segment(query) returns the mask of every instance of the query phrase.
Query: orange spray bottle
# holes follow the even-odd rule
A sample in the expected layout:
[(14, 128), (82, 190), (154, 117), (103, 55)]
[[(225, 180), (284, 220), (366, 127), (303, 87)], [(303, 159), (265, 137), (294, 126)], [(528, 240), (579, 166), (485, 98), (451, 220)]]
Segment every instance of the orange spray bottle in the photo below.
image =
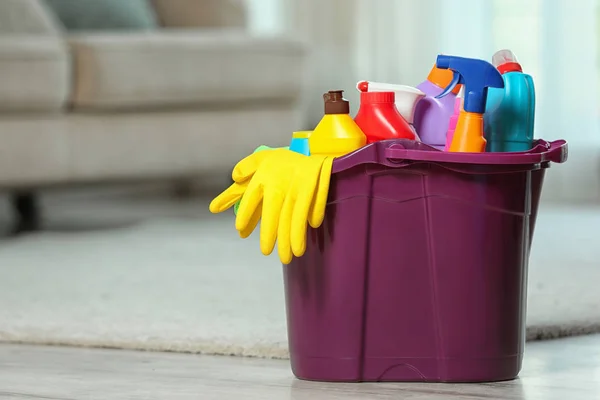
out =
[(488, 87), (501, 88), (505, 87), (502, 76), (492, 64), (483, 60), (452, 56), (438, 55), (436, 63), (438, 68), (454, 71), (454, 78), (447, 88), (438, 97), (443, 97), (452, 91), (457, 84), (464, 84), (464, 94), (463, 107), (460, 112), (452, 141), (449, 150), (451, 152), (484, 152), (486, 144), (484, 136), (484, 121), (483, 117), (486, 107)]

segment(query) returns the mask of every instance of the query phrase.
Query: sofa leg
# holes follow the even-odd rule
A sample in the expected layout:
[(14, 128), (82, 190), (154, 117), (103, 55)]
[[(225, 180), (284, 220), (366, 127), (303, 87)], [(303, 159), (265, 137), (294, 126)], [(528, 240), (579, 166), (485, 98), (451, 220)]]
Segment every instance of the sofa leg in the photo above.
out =
[(15, 214), (15, 223), (13, 227), (13, 233), (17, 234), (38, 231), (41, 227), (41, 214), (38, 196), (33, 192), (17, 192), (12, 194), (11, 199), (12, 204)]
[(173, 183), (172, 188), (172, 194), (174, 198), (181, 199), (188, 199), (194, 196), (195, 189), (193, 181), (189, 180), (181, 180)]

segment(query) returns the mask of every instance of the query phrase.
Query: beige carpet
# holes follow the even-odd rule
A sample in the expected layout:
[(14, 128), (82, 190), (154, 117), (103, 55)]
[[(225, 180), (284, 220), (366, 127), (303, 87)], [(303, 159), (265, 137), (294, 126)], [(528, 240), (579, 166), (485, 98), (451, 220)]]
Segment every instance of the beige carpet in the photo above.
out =
[[(49, 231), (16, 239), (6, 238), (0, 240), (0, 341), (59, 344), (277, 357), (287, 357), (285, 317), (280, 266), (275, 256), (267, 258), (260, 254), (256, 238), (241, 241), (234, 232), (232, 215), (214, 216), (207, 214), (205, 200), (179, 202), (166, 199), (137, 197), (99, 198), (83, 195), (67, 197), (51, 197), (46, 203)], [(600, 223), (600, 209), (544, 207), (540, 215), (531, 261), (528, 319), (528, 339), (538, 339), (600, 331), (600, 262), (600, 243), (597, 236)], [(6, 212), (6, 206), (0, 208), (0, 221)]]

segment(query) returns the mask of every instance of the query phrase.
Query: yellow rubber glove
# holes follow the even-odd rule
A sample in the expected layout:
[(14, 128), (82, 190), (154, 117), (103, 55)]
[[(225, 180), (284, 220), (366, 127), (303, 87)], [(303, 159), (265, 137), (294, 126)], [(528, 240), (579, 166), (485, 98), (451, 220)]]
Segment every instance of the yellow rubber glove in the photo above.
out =
[[(263, 254), (267, 255), (271, 254), (277, 241), (280, 222), (294, 226), (292, 221), (281, 221), (283, 205), (289, 193), (305, 193), (300, 199), (304, 201), (307, 210), (302, 221), (298, 220), (301, 225), (298, 229), (304, 228), (305, 233), (308, 214), (315, 192), (319, 178), (322, 165), (326, 158), (325, 156), (318, 156), (310, 157), (287, 150), (273, 150), (262, 162), (251, 179), (240, 203), (236, 220), (236, 229), (241, 232), (246, 231), (253, 220), (253, 216), (262, 203), (262, 211), (260, 233), (260, 247)], [(243, 160), (235, 167), (243, 170), (247, 170)], [(293, 213), (286, 213), (283, 218), (292, 218)], [(301, 240), (305, 242), (305, 237)]]
[[(251, 179), (258, 167), (266, 157), (263, 150), (275, 150), (266, 146), (261, 146), (255, 150), (253, 154), (240, 161), (232, 173), (232, 178), (234, 182), (231, 186), (214, 199), (210, 204), (209, 208), (212, 213), (219, 213), (224, 211), (239, 203)], [(251, 235), (260, 220), (262, 212), (262, 202), (252, 217), (247, 227), (243, 230), (239, 231), (240, 237), (245, 238)], [(262, 153), (259, 155), (255, 154)]]
[[(274, 149), (274, 148), (264, 145), (262, 145), (260, 146), (254, 150), (254, 153), (266, 150), (270, 150)], [(234, 214), (237, 215), (237, 211), (239, 207), (239, 201), (235, 203), (234, 208)], [(282, 147), (288, 149), (290, 148), (288, 147)]]
[(332, 166), (334, 157), (317, 156), (315, 155), (308, 158), (322, 157), (323, 161), (318, 172), (316, 162), (315, 169), (304, 171), (308, 175), (291, 186), (286, 196), (281, 212), (277, 240), (279, 257), (283, 264), (289, 264), (294, 256), (301, 257), (306, 252), (306, 242), (307, 222), (314, 228), (318, 228), (323, 222), (328, 197)]
[[(221, 212), (229, 208), (243, 195), (236, 219), (236, 228), (242, 237), (250, 236), (262, 215), (260, 243), (263, 254), (267, 255), (271, 254), (276, 241), (280, 241), (280, 259), (285, 264), (290, 263), (293, 253), (300, 257), (306, 249), (306, 229), (307, 221), (314, 227), (318, 227), (322, 223), (327, 199), (333, 158), (324, 156), (306, 156), (284, 149), (276, 149), (250, 155), (237, 164), (231, 176), (236, 182), (211, 202), (210, 208), (213, 213)], [(284, 239), (277, 238), (280, 231)], [(285, 213), (282, 213), (285, 204)]]

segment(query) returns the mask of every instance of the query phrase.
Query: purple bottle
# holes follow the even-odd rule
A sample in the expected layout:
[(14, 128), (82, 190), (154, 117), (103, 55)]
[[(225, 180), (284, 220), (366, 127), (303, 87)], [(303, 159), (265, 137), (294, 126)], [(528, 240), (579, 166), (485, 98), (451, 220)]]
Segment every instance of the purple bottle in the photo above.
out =
[(417, 132), (422, 142), (438, 149), (443, 150), (446, 143), (446, 136), (449, 126), (450, 118), (453, 114), (456, 96), (462, 85), (457, 85), (453, 91), (446, 96), (439, 99), (435, 98), (438, 95), (449, 85), (453, 77), (452, 71), (440, 69), (434, 65), (427, 78), (428, 79), (416, 87), (427, 95), (416, 106), (414, 121), (413, 125)]

